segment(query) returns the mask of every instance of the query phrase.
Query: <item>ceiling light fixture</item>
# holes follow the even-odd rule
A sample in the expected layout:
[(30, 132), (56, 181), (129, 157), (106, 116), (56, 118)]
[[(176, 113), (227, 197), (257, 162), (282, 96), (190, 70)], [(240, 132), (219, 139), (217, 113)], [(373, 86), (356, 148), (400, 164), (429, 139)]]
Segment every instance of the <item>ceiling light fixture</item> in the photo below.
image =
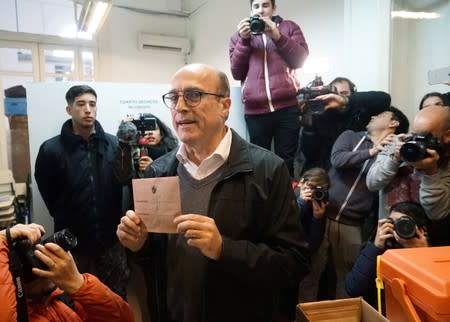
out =
[(391, 17), (394, 18), (415, 19), (435, 19), (440, 18), (440, 14), (433, 12), (422, 12), (402, 11), (392, 11), (391, 13)]
[(97, 0), (87, 0), (83, 3), (80, 15), (77, 22), (77, 26), (78, 32), (85, 32), (92, 35), (99, 31), (102, 25), (106, 19), (112, 6), (112, 0), (105, 0), (101, 1)]

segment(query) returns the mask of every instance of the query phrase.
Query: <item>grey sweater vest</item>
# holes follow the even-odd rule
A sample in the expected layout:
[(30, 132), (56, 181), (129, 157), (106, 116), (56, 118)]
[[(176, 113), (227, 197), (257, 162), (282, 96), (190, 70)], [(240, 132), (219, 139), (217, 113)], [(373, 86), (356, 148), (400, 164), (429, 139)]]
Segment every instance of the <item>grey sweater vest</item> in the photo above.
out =
[(184, 166), (180, 163), (177, 170), (180, 180), (180, 188), (181, 206), (182, 214), (199, 214), (208, 216), (208, 209), (211, 193), (214, 187), (218, 182), (222, 172), (222, 167), (221, 167), (209, 176), (200, 180), (194, 179), (187, 171)]

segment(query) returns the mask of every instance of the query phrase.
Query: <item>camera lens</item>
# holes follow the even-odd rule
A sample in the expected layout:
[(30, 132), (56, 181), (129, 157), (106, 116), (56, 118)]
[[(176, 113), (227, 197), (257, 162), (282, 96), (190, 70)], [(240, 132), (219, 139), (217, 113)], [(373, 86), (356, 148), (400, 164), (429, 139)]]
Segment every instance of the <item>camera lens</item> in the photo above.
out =
[(413, 219), (407, 216), (403, 216), (396, 220), (394, 224), (395, 230), (397, 232), (398, 236), (404, 239), (409, 239), (413, 238), (416, 234), (416, 224)]
[(316, 186), (312, 191), (312, 198), (316, 200), (317, 201), (327, 201), (328, 199), (328, 191), (324, 188), (320, 186)]
[(304, 112), (305, 113), (316, 114), (320, 114), (324, 112), (325, 110), (325, 101), (319, 100), (309, 100), (305, 103)]
[(416, 162), (425, 158), (428, 154), (426, 151), (426, 147), (421, 143), (415, 141), (411, 141), (406, 143), (400, 148), (400, 155), (403, 160), (409, 162)]
[(265, 23), (262, 19), (261, 21), (260, 17), (257, 15), (250, 17), (250, 30), (252, 33), (253, 34), (259, 34), (263, 32), (265, 28)]
[(54, 243), (58, 245), (66, 251), (73, 249), (77, 244), (77, 239), (75, 235), (68, 229), (63, 229), (63, 230), (56, 232), (52, 235), (43, 241), (43, 244), (50, 242)]

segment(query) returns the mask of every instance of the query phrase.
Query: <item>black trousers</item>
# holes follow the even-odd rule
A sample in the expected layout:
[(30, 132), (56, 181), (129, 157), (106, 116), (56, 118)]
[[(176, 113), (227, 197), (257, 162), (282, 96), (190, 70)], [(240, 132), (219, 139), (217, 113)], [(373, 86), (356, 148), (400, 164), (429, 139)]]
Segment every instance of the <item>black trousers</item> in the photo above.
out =
[(300, 128), (299, 111), (297, 106), (294, 106), (268, 113), (257, 115), (246, 115), (245, 118), (250, 138), (250, 142), (267, 149), (271, 150), (273, 140), (274, 152), (285, 161), (292, 178), (293, 176), (293, 165), (298, 143), (299, 133)]

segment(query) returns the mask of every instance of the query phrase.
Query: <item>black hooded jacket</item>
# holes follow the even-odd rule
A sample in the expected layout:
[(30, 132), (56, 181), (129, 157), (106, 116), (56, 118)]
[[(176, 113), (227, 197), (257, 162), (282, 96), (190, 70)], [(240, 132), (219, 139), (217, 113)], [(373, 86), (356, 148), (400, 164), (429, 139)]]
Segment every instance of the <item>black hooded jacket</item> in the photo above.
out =
[(104, 132), (99, 122), (95, 121), (95, 131), (87, 141), (80, 136), (73, 133), (71, 120), (67, 120), (62, 127), (61, 134), (46, 141), (41, 145), (35, 164), (35, 177), (39, 190), (55, 224), (55, 232), (68, 227), (74, 232), (78, 239), (78, 250), (90, 253), (95, 253), (112, 245), (117, 239), (115, 232), (121, 216), (121, 187), (113, 173), (113, 164), (116, 158), (118, 143), (117, 137)]

